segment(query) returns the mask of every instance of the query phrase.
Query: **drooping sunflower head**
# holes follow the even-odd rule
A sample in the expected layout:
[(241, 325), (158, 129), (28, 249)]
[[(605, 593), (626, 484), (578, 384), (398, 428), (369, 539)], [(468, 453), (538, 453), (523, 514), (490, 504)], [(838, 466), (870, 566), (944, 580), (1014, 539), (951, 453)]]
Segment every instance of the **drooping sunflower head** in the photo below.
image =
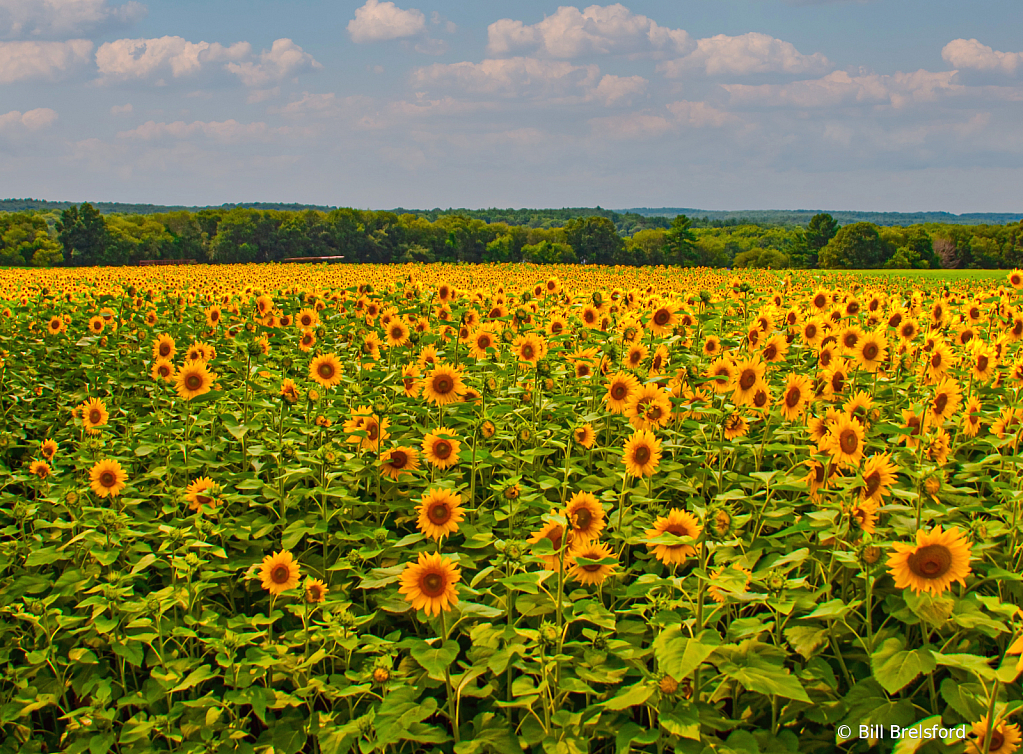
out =
[(318, 579), (307, 579), (305, 586), (304, 598), (307, 603), (312, 604), (318, 604), (323, 603), (329, 590), (322, 580)]
[(595, 439), (595, 432), (590, 422), (577, 427), (573, 431), (573, 440), (584, 448), (589, 449), (593, 446)]
[(194, 511), (198, 512), (202, 512), (204, 506), (215, 507), (218, 502), (219, 487), (210, 477), (201, 477), (192, 481), (186, 488), (186, 500), (190, 503), (189, 508)]
[(44, 461), (35, 460), (31, 462), (29, 469), (29, 473), (41, 480), (44, 480), (50, 476), (51, 470), (49, 464)]
[(53, 439), (46, 439), (41, 444), (41, 453), (45, 459), (49, 461), (53, 459), (58, 449), (58, 445)]
[[(1017, 751), (1023, 738), (1018, 725), (1010, 724), (1004, 719), (996, 719), (994, 723), (989, 725), (989, 718), (985, 717), (972, 725), (971, 732), (973, 736), (967, 743), (966, 754), (1012, 754)], [(990, 743), (986, 740), (989, 734), (990, 727)]]

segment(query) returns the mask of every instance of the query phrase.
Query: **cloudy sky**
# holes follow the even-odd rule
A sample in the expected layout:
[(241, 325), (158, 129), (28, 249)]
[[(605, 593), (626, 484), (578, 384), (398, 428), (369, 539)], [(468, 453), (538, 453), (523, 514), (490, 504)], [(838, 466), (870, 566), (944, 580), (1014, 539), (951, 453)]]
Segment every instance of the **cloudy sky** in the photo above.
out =
[(1023, 211), (1023, 11), (1018, 0), (637, 0), (622, 4), (575, 6), (536, 0), (473, 2), (449, 0), (288, 0), (0, 0), (0, 197), (193, 204), (274, 201), (380, 208), (575, 206), (987, 211)]

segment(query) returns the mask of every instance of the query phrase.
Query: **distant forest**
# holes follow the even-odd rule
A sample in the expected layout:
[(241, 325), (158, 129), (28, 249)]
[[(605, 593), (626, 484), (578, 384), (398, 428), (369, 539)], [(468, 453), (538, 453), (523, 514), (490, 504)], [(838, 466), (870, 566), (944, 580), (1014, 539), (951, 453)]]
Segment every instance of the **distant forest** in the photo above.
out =
[(67, 266), (139, 264), (142, 260), (192, 260), (203, 263), (275, 262), (297, 257), (344, 257), (344, 262), (506, 262), (782, 268), (1009, 268), (1023, 266), (1023, 222), (1020, 215), (964, 215), (787, 211), (735, 213), (666, 209), (606, 210), (602, 208), (378, 211), (296, 205), (261, 204), (198, 208), (119, 204), (77, 204), (26, 200), (0, 200), (0, 265)]

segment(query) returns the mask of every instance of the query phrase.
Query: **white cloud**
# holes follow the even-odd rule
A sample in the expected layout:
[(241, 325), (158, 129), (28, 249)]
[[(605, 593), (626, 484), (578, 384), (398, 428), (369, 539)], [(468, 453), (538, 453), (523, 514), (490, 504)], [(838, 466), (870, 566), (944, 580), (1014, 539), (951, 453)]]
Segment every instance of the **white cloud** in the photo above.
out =
[(130, 24), (146, 16), (147, 10), (143, 4), (134, 1), (113, 7), (105, 0), (0, 0), (0, 38), (11, 38), (64, 39), (80, 36)]
[(423, 32), (425, 25), (425, 16), (421, 11), (414, 9), (404, 10), (397, 7), (394, 2), (373, 0), (367, 0), (366, 4), (355, 11), (355, 18), (348, 23), (347, 30), (353, 42), (358, 43), (383, 41), (415, 36)]
[(479, 63), (465, 62), (450, 64), (435, 64), (414, 70), (412, 74), (412, 82), (418, 86), (443, 85), (454, 86), (466, 92), (506, 96), (535, 97), (567, 94), (576, 91), (581, 87), (592, 87), (597, 84), (599, 70), (596, 65), (578, 66), (562, 61), (539, 60), (534, 58), (515, 57), (506, 59), (485, 59)]
[(591, 119), (589, 122), (595, 133), (615, 139), (634, 140), (656, 137), (671, 132), (677, 132), (687, 129), (720, 128), (740, 122), (739, 118), (729, 113), (719, 110), (704, 102), (694, 102), (683, 100), (665, 105), (666, 114), (662, 111), (646, 111)]
[(146, 39), (121, 39), (101, 45), (96, 54), (96, 61), (100, 74), (104, 79), (127, 80), (141, 80), (153, 77), (170, 75), (176, 78), (197, 74), (206, 64), (241, 60), (251, 55), (251, 45), (246, 42), (239, 42), (226, 47), (218, 43), (197, 42), (193, 43), (177, 36), (165, 36), (160, 38)]
[(110, 111), (112, 115), (130, 114), (133, 110), (133, 105), (129, 103), (124, 105), (116, 105), (111, 107)]
[(890, 75), (867, 74), (855, 76), (843, 71), (837, 71), (818, 79), (799, 81), (781, 85), (749, 85), (731, 84), (721, 85), (730, 94), (732, 104), (743, 105), (808, 108), (831, 107), (853, 104), (889, 104), (898, 108), (914, 102), (936, 101), (940, 93), (959, 92), (965, 87), (954, 83), (955, 72), (932, 72), (920, 70), (912, 73), (898, 73)]
[(260, 87), (309, 69), (322, 68), (321, 64), (290, 39), (284, 38), (274, 41), (271, 49), (262, 51), (254, 60), (249, 42), (238, 42), (228, 46), (202, 41), (194, 43), (177, 36), (166, 36), (153, 39), (123, 39), (103, 44), (96, 53), (96, 62), (103, 82), (156, 79), (158, 83), (166, 83), (166, 78), (178, 79), (193, 76), (213, 66), (219, 66), (238, 77), (246, 86)]
[(266, 89), (254, 89), (249, 92), (246, 101), (250, 104), (254, 104), (262, 102), (280, 95), (280, 86), (275, 87)]
[(303, 92), (301, 97), (281, 107), (272, 107), (267, 111), (271, 114), (277, 114), (292, 117), (304, 117), (310, 115), (335, 115), (340, 111), (339, 100), (334, 93), (319, 93)]
[(710, 76), (729, 75), (743, 75), (772, 72), (795, 74), (824, 73), (833, 67), (829, 60), (821, 53), (806, 55), (799, 52), (792, 44), (761, 33), (753, 32), (737, 36), (718, 35), (698, 40), (695, 50), (684, 58), (659, 63), (656, 70), (670, 78), (679, 77), (692, 70), (701, 70)]
[(189, 123), (178, 121), (169, 123), (149, 121), (132, 130), (117, 132), (117, 138), (149, 142), (163, 140), (184, 140), (202, 136), (221, 143), (236, 143), (250, 141), (267, 141), (274, 137), (305, 131), (288, 127), (271, 128), (264, 122), (240, 123), (233, 119), (223, 121), (196, 121)]
[(38, 79), (55, 80), (67, 72), (88, 62), (92, 47), (92, 41), (80, 39), (64, 42), (0, 42), (0, 85), (23, 80)]
[(644, 94), (646, 90), (647, 80), (639, 76), (623, 77), (608, 74), (603, 76), (598, 84), (590, 94), (591, 98), (603, 102), (607, 107), (619, 104), (630, 104), (633, 98)]
[(0, 115), (0, 132), (9, 132), (23, 130), (36, 131), (50, 126), (57, 120), (58, 116), (56, 112), (49, 108), (39, 108), (23, 112), (13, 111)]
[(573, 6), (560, 6), (556, 13), (533, 25), (526, 25), (520, 20), (502, 19), (488, 26), (488, 54), (502, 57), (522, 49), (535, 49), (545, 56), (566, 59), (589, 54), (688, 53), (694, 44), (685, 30), (662, 27), (646, 16), (635, 14), (618, 3), (604, 7), (594, 4), (581, 11)]
[(264, 86), (271, 82), (280, 80), (306, 70), (323, 68), (321, 64), (290, 39), (284, 38), (275, 40), (270, 50), (262, 52), (258, 63), (250, 61), (240, 63), (230, 62), (225, 68), (238, 76), (246, 86)]
[(948, 43), (942, 50), (942, 58), (956, 68), (988, 72), (997, 72), (1013, 74), (1023, 66), (1023, 53), (1001, 52), (981, 43), (976, 39), (957, 39)]

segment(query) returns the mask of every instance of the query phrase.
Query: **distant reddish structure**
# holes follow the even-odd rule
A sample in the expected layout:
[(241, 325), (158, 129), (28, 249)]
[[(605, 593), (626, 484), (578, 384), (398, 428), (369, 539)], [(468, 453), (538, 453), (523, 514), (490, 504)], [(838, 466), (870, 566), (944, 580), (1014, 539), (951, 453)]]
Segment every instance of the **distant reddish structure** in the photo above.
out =
[(142, 266), (155, 266), (178, 265), (188, 265), (197, 264), (196, 260), (192, 259), (162, 259), (158, 260), (152, 259), (146, 259), (144, 260), (140, 260), (139, 265)]

